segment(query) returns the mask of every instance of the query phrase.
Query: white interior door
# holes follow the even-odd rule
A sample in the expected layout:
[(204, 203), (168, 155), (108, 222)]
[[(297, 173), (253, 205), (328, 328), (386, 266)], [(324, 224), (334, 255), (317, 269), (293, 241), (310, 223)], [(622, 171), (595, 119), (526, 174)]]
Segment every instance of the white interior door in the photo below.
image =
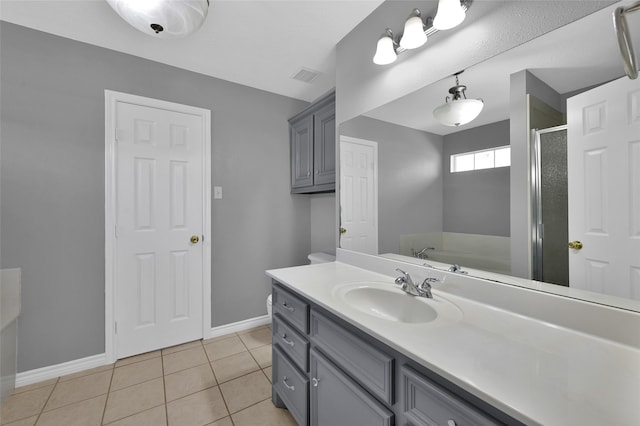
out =
[(377, 212), (378, 208), (377, 173), (377, 143), (348, 137), (340, 137), (340, 214), (341, 230), (340, 247), (360, 252), (378, 255), (378, 235)]
[(120, 358), (198, 339), (203, 337), (203, 207), (204, 203), (203, 178), (203, 117), (176, 111), (124, 102), (116, 102), (116, 157), (116, 243), (115, 291), (116, 357)]
[(625, 77), (568, 99), (568, 175), (569, 197), (569, 239), (579, 241), (583, 244), (582, 249), (569, 249), (570, 275), (570, 286), (622, 297), (640, 299), (640, 80), (631, 80)]

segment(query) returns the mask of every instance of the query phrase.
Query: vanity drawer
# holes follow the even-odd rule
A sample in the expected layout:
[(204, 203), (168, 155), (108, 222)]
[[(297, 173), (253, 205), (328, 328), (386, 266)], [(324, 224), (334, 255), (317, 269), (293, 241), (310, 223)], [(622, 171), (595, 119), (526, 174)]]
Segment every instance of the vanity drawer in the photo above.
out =
[(310, 318), (310, 335), (313, 342), (340, 367), (370, 392), (384, 402), (393, 405), (394, 401), (393, 384), (394, 358), (378, 349), (370, 343), (357, 336), (313, 309)]
[(308, 370), (308, 354), (309, 344), (305, 337), (295, 330), (284, 321), (281, 319), (279, 314), (275, 314), (273, 318), (272, 331), (273, 329), (273, 344), (276, 345), (292, 359), (302, 371), (307, 372)]
[(299, 331), (306, 335), (308, 332), (308, 321), (309, 305), (304, 301), (281, 287), (274, 285), (272, 289), (272, 304), (273, 312), (279, 314), (284, 318)]
[(401, 408), (406, 425), (417, 426), (445, 425), (454, 426), (476, 426), (501, 425), (483, 412), (468, 404), (407, 366), (402, 366), (401, 371), (402, 401)]
[(272, 373), (273, 387), (299, 425), (308, 425), (308, 413), (309, 381), (307, 377), (300, 373), (278, 346), (273, 346), (273, 369)]

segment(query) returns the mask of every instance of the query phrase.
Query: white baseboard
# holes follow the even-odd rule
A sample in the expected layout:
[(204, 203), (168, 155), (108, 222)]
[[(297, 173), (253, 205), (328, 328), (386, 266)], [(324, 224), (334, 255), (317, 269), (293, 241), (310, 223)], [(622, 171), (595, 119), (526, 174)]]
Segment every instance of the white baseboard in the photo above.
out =
[[(106, 354), (104, 353), (59, 364), (23, 372), (17, 373), (16, 378), (15, 387), (20, 387), (70, 374), (97, 367), (109, 364)], [(268, 315), (257, 317), (217, 327), (211, 328), (209, 336), (204, 336), (205, 339), (216, 337), (236, 332), (240, 332), (246, 330), (271, 323), (271, 317)]]
[(17, 373), (15, 387), (20, 387), (74, 373), (108, 364), (106, 354), (103, 353), (59, 364), (23, 372)]
[(212, 338), (236, 332), (240, 332), (246, 330), (271, 323), (271, 317), (268, 315), (258, 317), (249, 319), (225, 325), (211, 328), (210, 334), (208, 338)]

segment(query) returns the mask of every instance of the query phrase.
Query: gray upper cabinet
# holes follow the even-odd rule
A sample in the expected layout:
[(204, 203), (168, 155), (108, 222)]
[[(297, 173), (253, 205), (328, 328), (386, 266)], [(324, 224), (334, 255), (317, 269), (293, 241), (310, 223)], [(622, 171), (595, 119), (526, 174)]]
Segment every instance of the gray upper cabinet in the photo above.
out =
[(291, 171), (291, 193), (299, 193), (331, 192), (335, 190), (335, 147), (336, 143), (335, 112), (335, 94), (333, 92), (319, 100), (289, 120), (290, 136)]

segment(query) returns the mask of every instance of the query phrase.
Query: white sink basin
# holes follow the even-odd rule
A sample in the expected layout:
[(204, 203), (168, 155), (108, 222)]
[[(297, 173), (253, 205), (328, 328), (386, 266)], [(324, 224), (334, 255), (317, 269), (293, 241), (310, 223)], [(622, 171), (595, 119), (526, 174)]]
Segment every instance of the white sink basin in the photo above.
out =
[(456, 305), (442, 297), (434, 294), (434, 299), (429, 299), (410, 295), (401, 290), (399, 286), (390, 283), (374, 282), (361, 282), (341, 285), (335, 289), (334, 296), (352, 308), (368, 315), (389, 321), (411, 324), (420, 324), (429, 323), (441, 319), (458, 320), (462, 318), (462, 313)]

